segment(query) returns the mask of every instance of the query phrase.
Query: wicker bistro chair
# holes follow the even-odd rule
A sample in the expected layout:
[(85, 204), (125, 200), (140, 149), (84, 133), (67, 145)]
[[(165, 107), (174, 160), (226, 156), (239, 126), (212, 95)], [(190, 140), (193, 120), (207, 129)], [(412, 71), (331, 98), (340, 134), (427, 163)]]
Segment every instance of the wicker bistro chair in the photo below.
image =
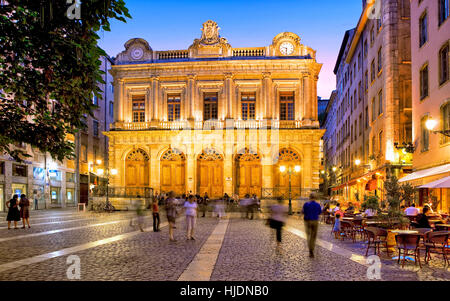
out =
[(361, 219), (355, 219), (354, 218), (353, 223), (355, 234), (355, 236), (358, 235), (362, 238), (360, 239), (364, 239), (365, 235), (364, 231), (363, 220)]
[[(421, 266), (420, 257), (420, 250), (419, 246), (421, 235), (419, 234), (399, 234), (395, 236), (396, 241), (398, 250), (398, 263), (400, 263), (401, 255), (403, 249), (403, 253), (402, 266), (403, 267), (406, 260), (406, 257), (410, 255), (414, 255), (415, 262), (416, 266), (418, 260), (420, 268), (423, 266)], [(413, 254), (408, 253), (412, 250)]]
[(387, 237), (387, 233), (383, 232), (385, 230), (373, 227), (368, 227), (363, 230), (365, 234), (365, 236), (367, 240), (367, 248), (365, 256), (368, 256), (368, 253), (370, 248), (374, 248), (374, 255), (380, 255), (380, 245), (383, 244), (386, 249), (386, 251), (389, 255), (389, 251), (386, 238)]
[(355, 237), (356, 233), (354, 228), (354, 224), (352, 222), (348, 221), (341, 221), (341, 226), (340, 237), (345, 238), (351, 238), (354, 243), (356, 241)]
[(447, 258), (447, 253), (449, 253), (448, 246), (448, 241), (450, 234), (448, 231), (441, 231), (431, 232), (431, 231), (426, 233), (424, 238), (425, 254), (425, 263), (428, 263), (431, 259), (431, 252), (443, 255), (444, 261), (444, 265), (448, 263), (450, 266), (450, 261), (448, 257)]

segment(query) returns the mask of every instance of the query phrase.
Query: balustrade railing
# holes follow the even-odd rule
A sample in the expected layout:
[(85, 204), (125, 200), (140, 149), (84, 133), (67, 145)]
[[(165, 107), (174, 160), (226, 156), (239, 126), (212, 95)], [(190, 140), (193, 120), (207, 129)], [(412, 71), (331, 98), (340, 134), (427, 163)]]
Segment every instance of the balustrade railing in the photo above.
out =
[(188, 50), (171, 50), (169, 51), (158, 51), (156, 54), (157, 61), (158, 60), (164, 60), (179, 59), (188, 58)]
[(233, 51), (233, 57), (254, 57), (265, 56), (265, 48), (261, 47), (263, 48), (234, 48)]
[(268, 128), (289, 129), (314, 128), (319, 128), (318, 122), (295, 120), (288, 121), (270, 120), (232, 120), (231, 123), (228, 121), (219, 120), (197, 121), (189, 121), (162, 121), (140, 122), (117, 122), (113, 124), (112, 128), (122, 130), (149, 130), (153, 129), (176, 130), (189, 129), (218, 130), (231, 127), (237, 129), (264, 129)]

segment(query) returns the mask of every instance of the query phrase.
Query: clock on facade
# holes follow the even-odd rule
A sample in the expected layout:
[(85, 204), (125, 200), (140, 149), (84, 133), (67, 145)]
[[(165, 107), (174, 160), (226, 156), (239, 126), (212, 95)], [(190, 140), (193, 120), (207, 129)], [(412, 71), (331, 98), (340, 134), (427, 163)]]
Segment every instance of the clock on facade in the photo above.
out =
[(292, 43), (288, 42), (283, 42), (280, 46), (280, 52), (284, 55), (291, 55), (294, 51), (294, 45)]
[(142, 48), (138, 47), (131, 49), (131, 57), (136, 60), (137, 60), (142, 58), (144, 53)]

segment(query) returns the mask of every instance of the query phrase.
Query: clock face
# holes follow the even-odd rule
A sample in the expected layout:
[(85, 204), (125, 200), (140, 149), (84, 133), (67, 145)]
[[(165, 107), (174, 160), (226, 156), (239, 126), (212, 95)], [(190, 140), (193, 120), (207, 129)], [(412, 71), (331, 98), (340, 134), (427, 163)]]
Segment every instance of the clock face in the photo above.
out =
[(137, 47), (131, 50), (131, 57), (136, 60), (139, 59), (141, 59), (143, 56), (143, 49), (139, 47)]
[(284, 55), (291, 55), (294, 51), (294, 45), (289, 42), (283, 42), (280, 46), (280, 52)]

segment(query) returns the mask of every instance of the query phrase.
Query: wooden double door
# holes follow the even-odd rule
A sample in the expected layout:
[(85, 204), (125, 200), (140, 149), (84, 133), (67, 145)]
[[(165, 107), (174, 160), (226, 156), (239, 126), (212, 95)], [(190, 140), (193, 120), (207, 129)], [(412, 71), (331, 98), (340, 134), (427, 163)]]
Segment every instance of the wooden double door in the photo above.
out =
[(199, 160), (197, 164), (197, 190), (202, 197), (206, 192), (210, 198), (217, 198), (223, 196), (223, 185), (224, 187), (223, 178), (223, 161), (207, 161)]
[(237, 182), (236, 184), (239, 197), (243, 197), (247, 194), (251, 195), (255, 194), (259, 197), (261, 197), (262, 183), (262, 168), (261, 163), (257, 161), (249, 162), (243, 161), (237, 162), (236, 175)]
[(149, 165), (148, 161), (126, 161), (126, 187), (149, 187)]
[(172, 191), (177, 195), (181, 195), (186, 192), (185, 181), (185, 162), (180, 160), (178, 161), (161, 161), (161, 191), (167, 192)]

